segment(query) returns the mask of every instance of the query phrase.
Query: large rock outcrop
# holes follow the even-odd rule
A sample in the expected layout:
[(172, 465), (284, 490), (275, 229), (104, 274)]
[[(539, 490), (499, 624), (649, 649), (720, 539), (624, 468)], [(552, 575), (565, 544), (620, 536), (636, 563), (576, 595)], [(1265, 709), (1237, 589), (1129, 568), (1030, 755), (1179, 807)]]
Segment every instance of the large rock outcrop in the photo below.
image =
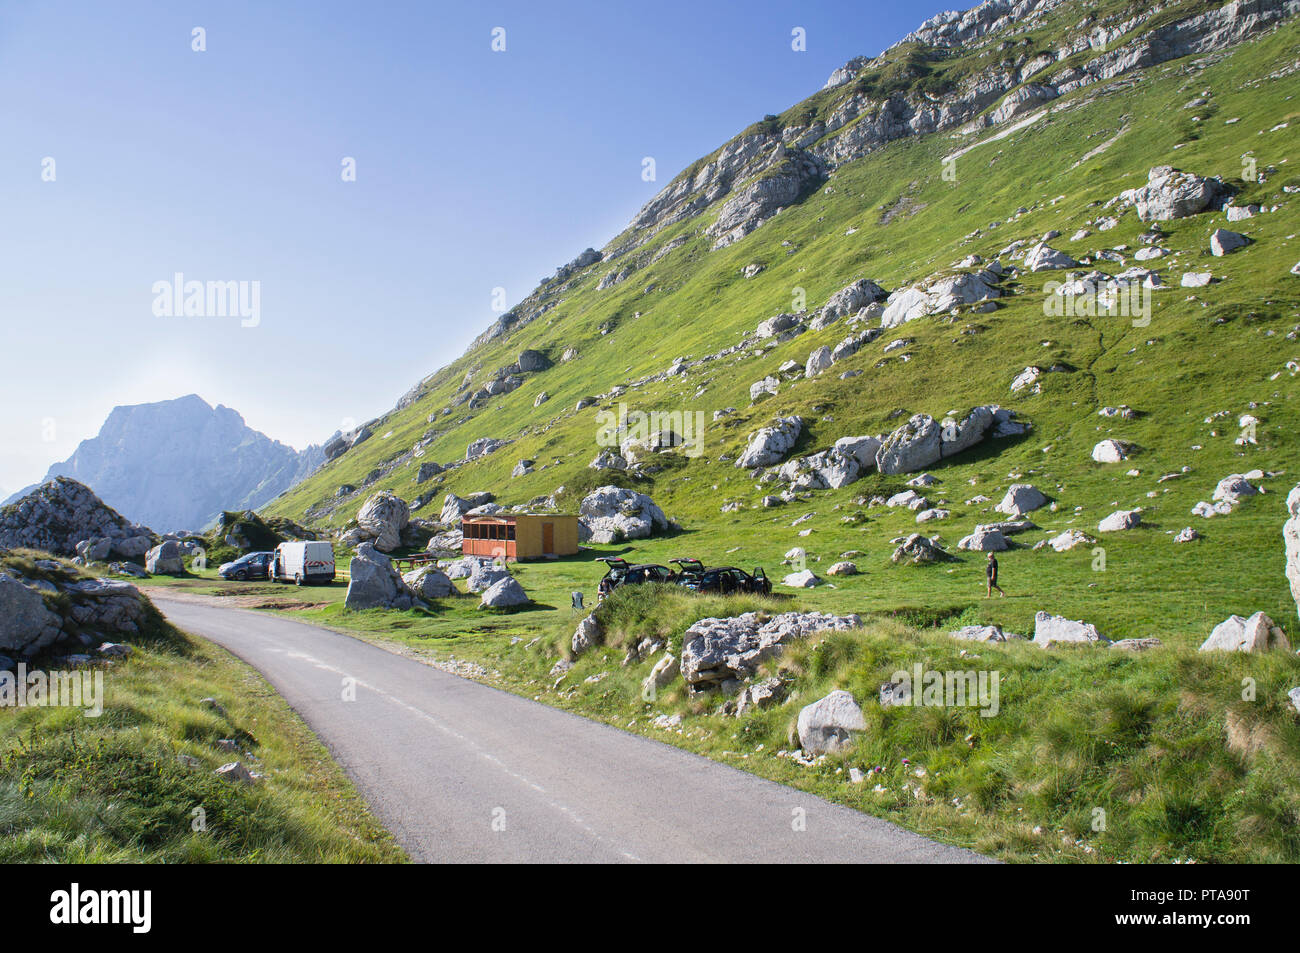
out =
[[(125, 582), (94, 578), (81, 578), (73, 571), (53, 560), (39, 560), (36, 565), (39, 575), (28, 575), (13, 567), (0, 569), (0, 651), (29, 658), (44, 650), (66, 644), (77, 653), (84, 653), (87, 647), (99, 646), (107, 640), (115, 643), (139, 634), (149, 611), (148, 601), (137, 588)], [(111, 649), (101, 654), (120, 654), (120, 650)]]
[(366, 541), (359, 544), (349, 566), (350, 581), (345, 598), (345, 607), (356, 610), (380, 608), (393, 609), (409, 609), (415, 601), (402, 579), (393, 566), (390, 558), (377, 550), (372, 542)]
[(1231, 194), (1222, 181), (1182, 171), (1169, 166), (1159, 166), (1150, 169), (1146, 185), (1123, 192), (1117, 198), (1120, 206), (1132, 205), (1143, 222), (1164, 221), (1190, 216), (1220, 206)]
[(579, 508), (581, 520), (590, 532), (590, 542), (607, 543), (644, 538), (669, 529), (670, 521), (649, 496), (630, 489), (613, 486), (604, 486), (596, 489), (583, 498)]
[(167, 540), (149, 550), (145, 559), (145, 570), (152, 574), (162, 574), (179, 575), (185, 572), (182, 552), (180, 544), (174, 540)]
[(358, 528), (362, 537), (373, 541), (375, 548), (383, 552), (390, 552), (401, 544), (402, 531), (406, 528), (410, 518), (410, 511), (406, 502), (390, 491), (382, 491), (371, 496), (361, 508), (357, 516)]
[(809, 153), (776, 144), (764, 173), (750, 180), (722, 206), (715, 221), (704, 231), (707, 236), (714, 239), (712, 247), (716, 250), (740, 240), (782, 209), (799, 201), (815, 188), (824, 178), (826, 171), (823, 161)]
[(696, 622), (683, 634), (682, 674), (691, 691), (702, 691), (718, 687), (729, 688), (752, 676), (763, 660), (780, 653), (785, 644), (817, 632), (832, 630), (848, 630), (861, 625), (858, 615), (837, 616), (816, 612), (786, 612), (764, 622), (753, 612), (730, 618), (707, 618)]
[(917, 414), (885, 438), (876, 452), (876, 466), (880, 473), (889, 475), (916, 472), (970, 448), (987, 438), (998, 438), (1025, 433), (1025, 425), (1014, 420), (1013, 413), (996, 405), (982, 405), (971, 409), (962, 419), (946, 418), (942, 423), (925, 414)]
[(97, 495), (82, 483), (67, 477), (58, 477), (40, 485), (17, 501), (0, 509), (0, 548), (29, 548), (64, 556), (75, 555), (78, 542), (89, 539), (108, 539), (110, 551), (129, 558), (138, 558), (152, 543), (152, 532), (146, 527), (135, 525), (101, 501)]
[(894, 328), (921, 317), (947, 312), (962, 306), (997, 298), (1001, 293), (997, 285), (998, 275), (986, 270), (978, 273), (962, 273), (937, 277), (922, 284), (897, 290), (890, 295), (881, 318), (881, 327), (887, 329)]

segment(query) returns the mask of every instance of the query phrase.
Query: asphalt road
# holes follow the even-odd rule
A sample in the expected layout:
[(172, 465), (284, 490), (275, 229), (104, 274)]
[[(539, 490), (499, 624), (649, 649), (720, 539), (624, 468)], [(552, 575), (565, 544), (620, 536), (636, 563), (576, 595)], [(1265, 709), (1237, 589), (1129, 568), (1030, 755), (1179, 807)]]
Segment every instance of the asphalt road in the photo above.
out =
[[(939, 844), (894, 825), (672, 747), (461, 678), (342, 634), (262, 613), (169, 598), (164, 589), (149, 593), (175, 625), (224, 646), (259, 670), (305, 720), (341, 764), (377, 816), (415, 860), (430, 862), (981, 862), (985, 857)], [(345, 679), (355, 679), (355, 700), (344, 700)]]

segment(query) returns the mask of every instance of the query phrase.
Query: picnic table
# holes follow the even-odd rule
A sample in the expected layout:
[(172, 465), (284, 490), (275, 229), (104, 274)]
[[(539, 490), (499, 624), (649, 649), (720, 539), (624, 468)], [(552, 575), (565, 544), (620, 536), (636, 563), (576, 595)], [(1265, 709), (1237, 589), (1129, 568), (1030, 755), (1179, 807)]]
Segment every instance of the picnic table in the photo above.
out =
[(391, 557), (393, 563), (398, 572), (409, 571), (423, 565), (437, 561), (437, 555), (425, 553), (406, 556), (397, 556)]

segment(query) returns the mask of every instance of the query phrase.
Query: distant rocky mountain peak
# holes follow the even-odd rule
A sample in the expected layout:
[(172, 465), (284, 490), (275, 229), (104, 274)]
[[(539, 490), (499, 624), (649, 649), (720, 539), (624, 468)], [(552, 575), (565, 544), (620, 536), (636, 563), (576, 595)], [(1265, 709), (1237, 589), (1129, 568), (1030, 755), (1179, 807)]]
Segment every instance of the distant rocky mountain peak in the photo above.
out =
[(324, 461), (324, 453), (318, 445), (300, 452), (248, 427), (239, 412), (221, 405), (213, 407), (195, 393), (175, 399), (113, 408), (95, 437), (82, 441), (69, 459), (51, 466), (43, 482), (68, 476), (91, 488), (106, 503), (127, 517), (163, 532), (201, 529), (214, 521), (223, 510), (255, 509), (295, 485)]

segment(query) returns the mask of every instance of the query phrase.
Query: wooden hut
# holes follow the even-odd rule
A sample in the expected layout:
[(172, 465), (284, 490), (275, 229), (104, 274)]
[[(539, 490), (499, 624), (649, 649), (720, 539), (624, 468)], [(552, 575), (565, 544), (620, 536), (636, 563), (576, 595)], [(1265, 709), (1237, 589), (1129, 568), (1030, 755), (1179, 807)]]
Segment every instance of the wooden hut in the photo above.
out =
[(462, 518), (463, 545), (462, 550), (465, 555), (512, 559), (526, 559), (577, 554), (578, 550), (578, 516), (539, 514), (512, 514), (503, 512), (491, 515), (467, 516)]

